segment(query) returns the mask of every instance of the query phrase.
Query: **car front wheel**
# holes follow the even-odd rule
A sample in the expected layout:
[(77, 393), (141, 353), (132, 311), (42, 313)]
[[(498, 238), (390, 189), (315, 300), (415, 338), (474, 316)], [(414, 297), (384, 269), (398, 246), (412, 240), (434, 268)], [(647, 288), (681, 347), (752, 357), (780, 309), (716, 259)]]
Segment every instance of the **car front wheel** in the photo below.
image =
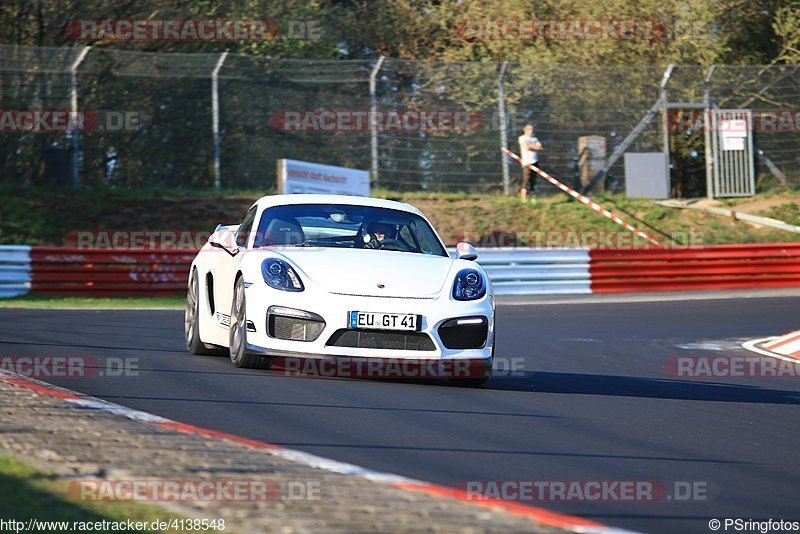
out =
[(257, 354), (252, 354), (247, 351), (247, 336), (246, 301), (244, 283), (243, 279), (240, 275), (236, 280), (231, 311), (230, 320), (229, 340), (230, 358), (234, 366), (241, 368), (254, 368), (265, 369), (269, 367), (269, 360)]
[(190, 278), (187, 289), (187, 298), (185, 310), (185, 338), (187, 351), (191, 354), (196, 355), (213, 355), (218, 353), (218, 350), (206, 346), (200, 339), (199, 329), (200, 313), (198, 272), (194, 270)]

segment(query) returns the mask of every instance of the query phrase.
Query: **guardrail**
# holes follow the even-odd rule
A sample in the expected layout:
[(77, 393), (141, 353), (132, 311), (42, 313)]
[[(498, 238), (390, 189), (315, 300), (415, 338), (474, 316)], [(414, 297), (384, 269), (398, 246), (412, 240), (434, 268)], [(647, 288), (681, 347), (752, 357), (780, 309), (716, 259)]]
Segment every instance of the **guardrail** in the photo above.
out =
[(27, 246), (7, 245), (0, 245), (0, 297), (11, 297), (27, 293), (30, 289), (31, 274), (30, 263), (30, 253), (31, 247)]
[(590, 285), (589, 249), (544, 249), (498, 248), (496, 249), (478, 249), (478, 263), (483, 266), (492, 282), (494, 293), (499, 295), (508, 294), (520, 295), (533, 294), (587, 294), (591, 292)]
[(772, 244), (719, 245), (714, 246), (661, 249), (592, 249), (590, 255), (591, 292), (596, 293), (651, 291), (710, 290), (780, 287), (800, 287), (800, 242)]
[[(768, 287), (800, 287), (800, 243), (728, 245), (663, 249), (659, 248), (627, 249), (547, 249), (513, 248), (480, 249), (478, 261), (486, 270), (497, 295), (563, 294), (759, 288)], [(194, 250), (92, 249), (49, 247), (0, 246), (0, 296), (6, 297), (25, 293), (29, 290), (39, 294), (99, 296), (157, 296), (181, 294), (185, 291), (188, 268), (195, 254)]]
[(180, 294), (185, 291), (188, 277), (188, 268), (197, 251), (187, 250), (114, 249), (88, 249), (53, 247), (32, 247), (30, 254), (31, 270), (31, 289), (36, 294), (102, 296), (159, 296)]

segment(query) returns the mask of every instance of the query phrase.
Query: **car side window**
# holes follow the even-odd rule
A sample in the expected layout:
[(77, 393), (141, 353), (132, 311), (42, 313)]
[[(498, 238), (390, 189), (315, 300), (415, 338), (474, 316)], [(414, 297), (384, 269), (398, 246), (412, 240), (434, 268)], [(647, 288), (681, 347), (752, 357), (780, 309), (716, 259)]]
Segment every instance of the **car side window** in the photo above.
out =
[(245, 247), (247, 243), (255, 218), (256, 212), (255, 205), (245, 216), (236, 233), (236, 245), (240, 247)]

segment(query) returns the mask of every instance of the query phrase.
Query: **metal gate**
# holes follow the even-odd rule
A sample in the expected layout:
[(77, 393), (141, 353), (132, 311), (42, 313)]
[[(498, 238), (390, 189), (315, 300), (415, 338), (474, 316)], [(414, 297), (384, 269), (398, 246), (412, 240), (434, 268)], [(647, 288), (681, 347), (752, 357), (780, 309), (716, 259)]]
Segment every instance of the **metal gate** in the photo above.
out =
[[(753, 196), (755, 192), (755, 177), (753, 153), (752, 110), (731, 110), (711, 109), (706, 114), (706, 129), (710, 126), (711, 158), (707, 160), (713, 179), (713, 197), (738, 197)], [(710, 115), (711, 125), (707, 124)]]

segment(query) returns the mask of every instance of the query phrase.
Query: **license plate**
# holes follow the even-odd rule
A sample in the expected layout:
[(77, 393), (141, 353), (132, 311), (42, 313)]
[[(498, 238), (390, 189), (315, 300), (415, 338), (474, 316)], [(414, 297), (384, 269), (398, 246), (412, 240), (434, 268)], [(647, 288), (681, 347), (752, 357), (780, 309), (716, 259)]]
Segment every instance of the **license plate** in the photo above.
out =
[(419, 324), (419, 315), (413, 314), (383, 313), (352, 311), (349, 314), (349, 328), (372, 329), (401, 330), (417, 331)]

